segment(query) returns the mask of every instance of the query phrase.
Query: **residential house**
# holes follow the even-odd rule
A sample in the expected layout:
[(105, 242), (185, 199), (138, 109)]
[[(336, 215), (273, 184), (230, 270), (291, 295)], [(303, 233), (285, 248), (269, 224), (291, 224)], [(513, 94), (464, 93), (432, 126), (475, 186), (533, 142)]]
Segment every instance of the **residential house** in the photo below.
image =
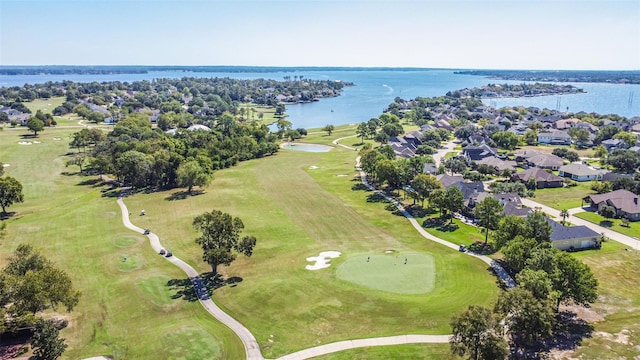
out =
[[(480, 193), (470, 201), (469, 206), (471, 208), (475, 207), (476, 204), (481, 201), (488, 197), (492, 197), (500, 201), (503, 207), (503, 211), (504, 215), (513, 215), (521, 217), (526, 217), (531, 211), (531, 209), (522, 206), (521, 197), (516, 193), (506, 193), (496, 194), (483, 192)], [(467, 212), (471, 213), (471, 209)]]
[(436, 176), (436, 178), (443, 186), (446, 189), (455, 183), (464, 181), (463, 177), (458, 175), (459, 176), (454, 176), (446, 174), (441, 174)]
[[(619, 139), (609, 139), (601, 142), (601, 143), (607, 150), (609, 152), (619, 149), (625, 149), (629, 147), (623, 140)], [(634, 145), (636, 144), (632, 144), (630, 145)]]
[(602, 180), (602, 176), (607, 171), (601, 170), (597, 170), (590, 167), (586, 165), (578, 163), (573, 163), (561, 167), (558, 169), (559, 173), (559, 176), (564, 177), (570, 178), (573, 180), (581, 182), (583, 181)]
[(601, 210), (603, 206), (607, 205), (615, 208), (617, 217), (625, 217), (631, 221), (635, 221), (640, 220), (640, 205), (638, 202), (638, 196), (628, 190), (620, 189), (608, 193), (592, 195), (586, 197), (583, 200), (587, 201), (593, 209)]
[(571, 138), (566, 131), (558, 130), (551, 130), (549, 131), (542, 131), (538, 133), (538, 143), (542, 144), (565, 145), (571, 145)]
[(526, 161), (528, 165), (546, 169), (558, 170), (557, 169), (564, 165), (564, 160), (557, 156), (551, 154), (547, 154), (541, 153), (543, 154), (536, 155), (528, 158)]
[(548, 223), (551, 225), (552, 231), (550, 237), (552, 242), (552, 246), (560, 250), (565, 250), (570, 251), (582, 249), (597, 248), (601, 245), (601, 235), (595, 231), (586, 226), (565, 226), (551, 219), (547, 218)]
[(570, 118), (568, 119), (562, 119), (555, 122), (555, 128), (559, 130), (566, 130), (572, 127), (576, 124), (580, 122), (580, 120), (576, 118)]
[(533, 167), (526, 170), (512, 175), (512, 179), (521, 181), (526, 184), (533, 178), (536, 182), (536, 188), (540, 189), (545, 188), (552, 188), (563, 187), (564, 179), (549, 172), (544, 169), (536, 167)]
[(580, 122), (575, 124), (574, 127), (586, 130), (593, 134), (597, 133), (599, 130), (600, 129), (596, 126), (590, 123), (583, 121)]
[(494, 156), (490, 156), (474, 162), (479, 165), (482, 164), (487, 165), (493, 167), (496, 171), (501, 173), (505, 170), (515, 171), (515, 168), (517, 164), (515, 161), (507, 160), (503, 160), (498, 158)]
[(487, 145), (488, 144), (484, 144), (479, 146), (469, 146), (465, 147), (462, 154), (465, 158), (468, 164), (470, 165), (472, 161), (476, 162), (485, 158), (490, 157), (494, 157), (497, 153), (497, 148), (492, 148)]
[(425, 163), (423, 169), (423, 173), (435, 176), (437, 172), (437, 168), (436, 168), (435, 164), (431, 163)]

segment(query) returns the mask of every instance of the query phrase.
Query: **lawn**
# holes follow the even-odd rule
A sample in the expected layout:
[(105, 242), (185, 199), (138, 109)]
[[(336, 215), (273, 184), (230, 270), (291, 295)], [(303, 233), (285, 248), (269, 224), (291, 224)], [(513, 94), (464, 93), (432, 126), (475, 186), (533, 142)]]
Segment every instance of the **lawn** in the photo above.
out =
[(384, 346), (361, 348), (343, 351), (313, 358), (316, 360), (376, 360), (399, 359), (434, 360), (461, 359), (452, 355), (448, 344), (410, 344), (408, 345)]
[(535, 190), (535, 196), (532, 200), (551, 207), (558, 210), (575, 208), (580, 207), (583, 198), (594, 193), (591, 189), (592, 181), (586, 182), (577, 182), (577, 186), (556, 188), (541, 189)]
[[(320, 344), (355, 338), (413, 333), (442, 334), (450, 332), (449, 317), (472, 303), (490, 305), (498, 294), (496, 282), (484, 263), (429, 241), (419, 236), (404, 217), (392, 215), (386, 208), (388, 204), (381, 202), (368, 191), (360, 190), (358, 179), (354, 178), (354, 152), (337, 148), (326, 154), (281, 151), (277, 156), (242, 163), (233, 168), (218, 172), (214, 181), (204, 194), (178, 201), (167, 201), (172, 192), (137, 195), (126, 200), (132, 211), (146, 210), (147, 216), (133, 220), (138, 226), (152, 228), (175, 254), (205, 272), (209, 267), (202, 263), (200, 250), (194, 244), (195, 233), (190, 225), (194, 216), (214, 208), (239, 216), (245, 222), (245, 233), (258, 237), (258, 244), (251, 259), (241, 257), (229, 267), (221, 268), (225, 275), (243, 278), (237, 286), (220, 288), (215, 294), (215, 300), (254, 333), (266, 357), (275, 357)], [(349, 259), (355, 257), (383, 255), (389, 248), (401, 253), (423, 254), (433, 257), (436, 271), (434, 290), (421, 294), (402, 294), (366, 287), (340, 278), (335, 272)], [(331, 261), (331, 268), (315, 271), (306, 270), (306, 258), (327, 250), (338, 250), (343, 255)], [(335, 132), (330, 137), (317, 134), (326, 141), (339, 136)]]
[(3, 161), (11, 165), (5, 169), (7, 175), (17, 178), (23, 185), (25, 202), (11, 206), (8, 210), (15, 213), (8, 221), (8, 233), (0, 247), (0, 267), (19, 243), (31, 243), (71, 276), (74, 284), (83, 293), (80, 302), (71, 314), (63, 311), (59, 315), (69, 319), (69, 326), (61, 332), (69, 345), (64, 358), (77, 359), (98, 355), (111, 355), (117, 358), (175, 358), (176, 351), (186, 358), (198, 359), (215, 357), (238, 358), (244, 356), (244, 349), (238, 338), (227, 328), (213, 319), (198, 302), (186, 301), (176, 296), (178, 289), (166, 286), (170, 279), (184, 279), (185, 275), (177, 268), (154, 254), (145, 238), (125, 229), (120, 222), (119, 210), (114, 198), (103, 197), (95, 176), (86, 177), (74, 174), (77, 168), (65, 168), (64, 163), (70, 134), (79, 128), (46, 128), (32, 145), (19, 145), (24, 129), (6, 129), (0, 133)]
[(60, 106), (65, 102), (66, 98), (64, 97), (53, 97), (48, 99), (36, 99), (29, 102), (24, 102), (24, 105), (35, 115), (38, 110), (40, 110), (44, 113), (51, 113), (56, 107)]
[(239, 107), (246, 110), (245, 118), (251, 120), (260, 121), (260, 114), (262, 114), (261, 122), (266, 125), (270, 125), (278, 121), (280, 118), (275, 116), (275, 106), (270, 106), (260, 105), (249, 103), (241, 103)]
[(552, 154), (554, 149), (559, 148), (568, 149), (577, 152), (580, 157), (592, 157), (594, 152), (593, 149), (580, 149), (566, 146), (562, 146), (546, 145), (541, 144), (534, 146), (521, 146), (514, 152), (518, 152), (524, 150), (533, 150), (538, 151), (543, 153)]
[(632, 250), (627, 251), (623, 245), (613, 241), (604, 243), (602, 250), (593, 250), (574, 253), (574, 255), (590, 266), (599, 282), (599, 300), (592, 306), (592, 310), (603, 319), (594, 324), (594, 332), (590, 338), (584, 340), (581, 348), (570, 357), (584, 359), (630, 359), (637, 358), (638, 352), (637, 344), (640, 344), (640, 289), (637, 285), (637, 281), (640, 276), (640, 252)]
[(640, 238), (640, 223), (636, 222), (630, 222), (629, 227), (625, 227), (621, 225), (622, 223), (620, 219), (610, 219), (606, 218), (599, 214), (595, 212), (582, 212), (572, 215), (580, 218), (594, 223), (610, 229), (617, 232), (633, 237)]

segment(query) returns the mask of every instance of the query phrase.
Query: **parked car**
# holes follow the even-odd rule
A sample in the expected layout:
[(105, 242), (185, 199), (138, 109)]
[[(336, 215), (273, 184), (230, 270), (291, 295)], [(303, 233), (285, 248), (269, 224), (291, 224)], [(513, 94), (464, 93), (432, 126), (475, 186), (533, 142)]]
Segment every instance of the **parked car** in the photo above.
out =
[(459, 245), (459, 251), (461, 252), (465, 252), (466, 250), (466, 249), (465, 245), (461, 245), (463, 244)]
[(144, 230), (143, 234), (146, 235), (150, 234), (150, 230), (148, 229), (144, 229)]
[(165, 256), (166, 258), (167, 256), (167, 258), (172, 256), (172, 252), (168, 250), (167, 249)]
[(161, 249), (159, 252), (160, 255), (165, 255), (166, 253), (165, 249)]

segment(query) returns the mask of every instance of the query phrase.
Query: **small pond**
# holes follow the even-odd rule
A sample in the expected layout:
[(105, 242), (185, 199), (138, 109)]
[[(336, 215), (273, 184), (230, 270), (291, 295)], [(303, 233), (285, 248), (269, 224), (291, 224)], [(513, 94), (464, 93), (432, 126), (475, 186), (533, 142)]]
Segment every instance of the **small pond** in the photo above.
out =
[(297, 151), (312, 152), (329, 152), (332, 148), (331, 146), (315, 144), (297, 143), (286, 143), (282, 145), (283, 150), (284, 149)]

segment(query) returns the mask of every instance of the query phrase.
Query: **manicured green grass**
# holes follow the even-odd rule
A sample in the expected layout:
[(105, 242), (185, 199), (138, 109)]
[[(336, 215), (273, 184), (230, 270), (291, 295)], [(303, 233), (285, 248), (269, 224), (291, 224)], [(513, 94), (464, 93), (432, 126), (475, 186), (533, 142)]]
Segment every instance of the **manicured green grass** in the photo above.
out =
[(565, 146), (547, 145), (541, 144), (534, 146), (521, 146), (514, 152), (518, 152), (522, 150), (535, 150), (543, 153), (552, 154), (554, 149), (559, 148), (568, 149), (577, 152), (580, 157), (592, 157), (594, 152), (592, 149), (581, 149)]
[(440, 238), (456, 244), (460, 244), (469, 245), (480, 241), (484, 242), (484, 234), (481, 228), (466, 224), (455, 218), (454, 217), (452, 225), (449, 218), (441, 219), (439, 213), (435, 213), (416, 218), (428, 232)]
[[(574, 255), (590, 266), (599, 283), (599, 299), (591, 308), (605, 319), (594, 323), (594, 332), (591, 337), (584, 340), (582, 346), (571, 358), (592, 359), (620, 359), (624, 358), (631, 359), (638, 356), (638, 350), (637, 346), (640, 342), (640, 289), (637, 285), (637, 280), (640, 276), (640, 252), (636, 250), (626, 250), (624, 245), (611, 241), (604, 243), (602, 250), (593, 250), (574, 253)], [(625, 333), (629, 335), (627, 339), (617, 336)]]
[(586, 182), (578, 182), (577, 186), (556, 188), (541, 189), (535, 190), (535, 197), (533, 200), (558, 210), (576, 208), (581, 206), (582, 200), (585, 197), (595, 193), (591, 189), (592, 181)]
[(435, 360), (460, 359), (461, 358), (451, 355), (448, 344), (411, 344), (409, 345), (385, 346), (361, 348), (343, 351), (313, 358), (317, 360), (377, 360), (400, 359)]
[[(64, 358), (76, 359), (99, 355), (141, 359), (163, 358), (169, 349), (162, 339), (188, 328), (198, 329), (199, 341), (185, 342), (180, 347), (180, 351), (194, 358), (210, 358), (211, 353), (227, 358), (243, 358), (244, 349), (238, 338), (224, 326), (216, 321), (197, 303), (174, 297), (180, 289), (167, 286), (167, 281), (173, 279), (185, 279), (186, 275), (152, 251), (145, 237), (133, 233), (122, 226), (119, 210), (114, 198), (102, 197), (102, 191), (107, 189), (95, 184), (97, 177), (75, 175), (76, 168), (64, 168), (70, 133), (78, 129), (48, 128), (37, 138), (41, 143), (28, 146), (18, 145), (23, 133), (20, 129), (6, 129), (0, 133), (3, 161), (11, 165), (5, 169), (8, 176), (16, 177), (23, 185), (25, 203), (12, 205), (8, 210), (16, 213), (8, 219), (8, 234), (0, 245), (0, 267), (4, 266), (8, 255), (21, 243), (30, 243), (42, 250), (47, 257), (70, 274), (75, 287), (83, 293), (80, 303), (70, 314), (59, 308), (59, 315), (69, 320), (69, 326), (61, 332), (69, 345)], [(128, 261), (122, 261), (125, 254)]]
[(459, 153), (457, 152), (447, 152), (444, 157), (445, 160), (456, 156)]
[(30, 102), (24, 102), (24, 105), (35, 115), (38, 110), (40, 110), (44, 113), (51, 113), (57, 107), (62, 105), (66, 101), (65, 97), (54, 97), (47, 99), (36, 99)]
[[(250, 121), (261, 121), (263, 124), (268, 125), (272, 124), (278, 121), (280, 118), (275, 116), (275, 107), (271, 106), (258, 105), (249, 103), (241, 103), (239, 108), (244, 108), (246, 112), (244, 117)], [(260, 119), (259, 114), (262, 113), (262, 119)]]
[(636, 237), (640, 238), (640, 223), (636, 222), (629, 222), (629, 227), (622, 226), (622, 221), (619, 219), (610, 219), (606, 218), (599, 214), (595, 212), (583, 212), (572, 215), (580, 218), (594, 223), (610, 229), (632, 237)]
[[(450, 332), (450, 316), (473, 303), (491, 305), (498, 293), (496, 281), (482, 262), (420, 237), (404, 217), (392, 215), (387, 209), (388, 204), (378, 201), (369, 191), (359, 190), (354, 168), (355, 152), (337, 148), (327, 153), (311, 153), (283, 151), (275, 156), (242, 163), (233, 168), (218, 172), (215, 179), (204, 194), (178, 201), (167, 201), (171, 194), (183, 189), (160, 193), (136, 195), (125, 200), (133, 213), (145, 208), (147, 216), (134, 219), (134, 223), (142, 227), (150, 227), (175, 254), (202, 271), (208, 271), (209, 267), (201, 261), (201, 252), (193, 242), (197, 235), (191, 227), (193, 217), (203, 212), (218, 209), (239, 217), (244, 221), (246, 234), (257, 236), (258, 244), (251, 259), (240, 257), (229, 267), (220, 268), (224, 275), (243, 278), (235, 287), (226, 286), (216, 291), (214, 297), (219, 304), (252, 331), (261, 345), (265, 356), (271, 358), (312, 346), (356, 337), (385, 336), (410, 333), (445, 334)], [(375, 290), (337, 279), (336, 270), (351, 256), (383, 254), (388, 248), (403, 253), (427, 254), (433, 257), (437, 271), (433, 291), (420, 295), (398, 294)], [(331, 260), (331, 267), (317, 271), (306, 270), (307, 258), (326, 250), (342, 251), (343, 256)]]
[(427, 254), (397, 253), (389, 250), (389, 253), (374, 255), (358, 255), (350, 257), (338, 267), (336, 273), (338, 278), (347, 281), (373, 289), (402, 294), (420, 294), (432, 291), (435, 285), (436, 272), (435, 263), (433, 257)]

